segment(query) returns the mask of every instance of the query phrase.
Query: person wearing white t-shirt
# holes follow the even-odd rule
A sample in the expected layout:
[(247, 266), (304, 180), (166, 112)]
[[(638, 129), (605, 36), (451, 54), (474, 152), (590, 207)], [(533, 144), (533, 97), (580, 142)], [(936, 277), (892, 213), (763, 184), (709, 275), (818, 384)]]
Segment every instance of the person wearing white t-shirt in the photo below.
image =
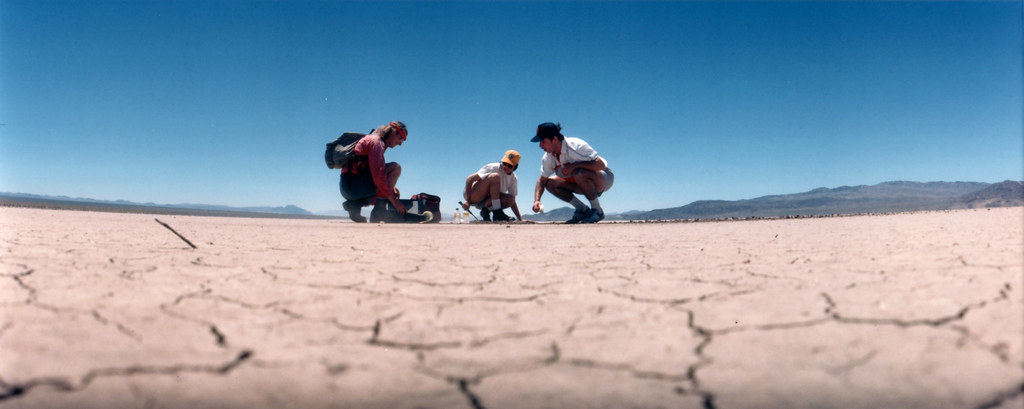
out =
[[(533, 211), (538, 213), (542, 208), (541, 197), (545, 189), (556, 197), (573, 205), (576, 210), (572, 218), (566, 222), (570, 224), (581, 223), (595, 223), (605, 218), (598, 198), (604, 192), (611, 188), (614, 181), (614, 175), (608, 167), (606, 161), (583, 139), (567, 137), (561, 134), (561, 125), (547, 122), (538, 126), (536, 134), (530, 141), (539, 143), (540, 148), (546, 152), (542, 158), (541, 174), (536, 184)], [(591, 204), (588, 208), (575, 194), (583, 195)]]
[(509, 150), (503, 156), (500, 162), (485, 165), (478, 171), (467, 177), (462, 206), (467, 211), (471, 205), (481, 208), (481, 214), (484, 221), (490, 221), (493, 215), (493, 221), (510, 221), (509, 217), (501, 210), (505, 208), (511, 208), (516, 218), (521, 221), (523, 220), (515, 200), (518, 192), (518, 184), (517, 177), (514, 172), (518, 167), (521, 156), (516, 150)]

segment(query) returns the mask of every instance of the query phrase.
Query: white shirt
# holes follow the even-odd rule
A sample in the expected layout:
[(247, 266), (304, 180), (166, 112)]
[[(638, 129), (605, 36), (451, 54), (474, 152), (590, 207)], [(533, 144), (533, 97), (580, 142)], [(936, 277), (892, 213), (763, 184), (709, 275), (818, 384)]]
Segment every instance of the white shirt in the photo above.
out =
[(599, 157), (596, 151), (587, 143), (579, 138), (566, 137), (562, 142), (561, 152), (558, 157), (550, 153), (545, 152), (542, 158), (541, 176), (549, 177), (555, 174), (561, 177), (569, 177), (562, 173), (562, 166), (566, 164), (596, 160)]
[(507, 174), (502, 168), (500, 163), (491, 163), (483, 166), (476, 174), (482, 178), (483, 178), (492, 173), (498, 174), (500, 182), (499, 193), (505, 193), (513, 196), (517, 196), (517, 177), (514, 172), (511, 174)]

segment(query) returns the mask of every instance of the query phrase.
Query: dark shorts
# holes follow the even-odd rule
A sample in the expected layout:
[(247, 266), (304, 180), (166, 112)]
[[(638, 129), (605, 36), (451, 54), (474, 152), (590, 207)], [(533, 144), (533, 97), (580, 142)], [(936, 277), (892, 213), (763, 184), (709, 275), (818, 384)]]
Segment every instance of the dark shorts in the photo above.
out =
[(376, 196), (377, 190), (373, 180), (371, 172), (367, 171), (356, 173), (342, 173), (340, 178), (339, 187), (341, 195), (347, 200), (356, 200), (372, 198)]

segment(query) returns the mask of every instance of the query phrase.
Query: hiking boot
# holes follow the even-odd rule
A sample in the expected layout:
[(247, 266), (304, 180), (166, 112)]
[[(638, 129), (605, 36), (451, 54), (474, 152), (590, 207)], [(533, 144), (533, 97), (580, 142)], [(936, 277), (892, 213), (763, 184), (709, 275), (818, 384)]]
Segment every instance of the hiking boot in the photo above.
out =
[(587, 209), (582, 211), (580, 210), (576, 210), (572, 218), (564, 223), (568, 224), (575, 224), (579, 223), (588, 216), (592, 209)]
[(494, 211), (492, 217), (493, 221), (509, 221), (511, 220), (509, 216), (505, 214), (502, 210), (496, 210), (498, 211)]
[(349, 217), (353, 222), (362, 223), (367, 222), (367, 219), (360, 214), (361, 212), (362, 205), (361, 201), (347, 200), (343, 202), (343, 208), (349, 213)]
[(487, 208), (485, 207), (480, 210), (481, 216), (481, 220), (486, 222), (490, 222), (491, 220), (491, 211)]
[(371, 211), (369, 220), (371, 223), (388, 222), (392, 222), (392, 216), (390, 212), (386, 203), (382, 203), (378, 202)]
[(587, 215), (584, 219), (579, 222), (588, 224), (592, 223), (596, 223), (604, 219), (604, 214), (602, 210), (590, 209)]

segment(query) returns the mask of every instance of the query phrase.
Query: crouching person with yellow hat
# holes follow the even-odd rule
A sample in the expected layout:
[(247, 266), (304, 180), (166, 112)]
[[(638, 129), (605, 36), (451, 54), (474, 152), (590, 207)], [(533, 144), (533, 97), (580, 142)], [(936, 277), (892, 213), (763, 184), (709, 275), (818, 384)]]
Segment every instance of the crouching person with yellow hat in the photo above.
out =
[(479, 171), (467, 176), (462, 205), (465, 210), (469, 210), (470, 206), (479, 207), (483, 221), (510, 221), (509, 217), (501, 209), (511, 208), (517, 220), (523, 220), (515, 200), (517, 195), (517, 177), (514, 172), (518, 167), (521, 156), (516, 150), (508, 150), (503, 156), (500, 162), (484, 165)]

